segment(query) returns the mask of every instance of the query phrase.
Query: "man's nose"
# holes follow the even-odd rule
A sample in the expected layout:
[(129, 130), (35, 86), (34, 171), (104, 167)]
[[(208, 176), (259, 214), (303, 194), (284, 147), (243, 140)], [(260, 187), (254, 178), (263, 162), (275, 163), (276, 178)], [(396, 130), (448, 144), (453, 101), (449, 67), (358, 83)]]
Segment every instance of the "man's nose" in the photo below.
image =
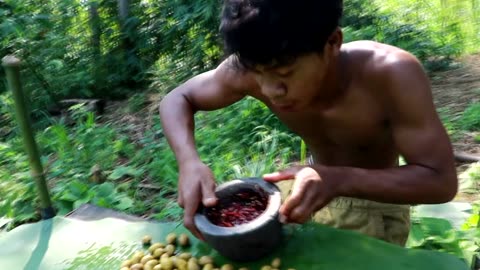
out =
[(287, 94), (287, 90), (286, 85), (280, 82), (271, 82), (263, 85), (262, 86), (262, 94), (263, 94), (268, 97), (268, 98), (273, 99), (285, 96)]

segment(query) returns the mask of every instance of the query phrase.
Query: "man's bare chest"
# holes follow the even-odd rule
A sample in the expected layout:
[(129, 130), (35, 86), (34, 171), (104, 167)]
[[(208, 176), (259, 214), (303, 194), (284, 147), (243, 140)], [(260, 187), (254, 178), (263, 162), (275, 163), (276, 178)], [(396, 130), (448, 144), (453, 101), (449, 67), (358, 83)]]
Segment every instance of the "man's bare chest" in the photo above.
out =
[(371, 95), (367, 94), (362, 95), (358, 94), (353, 94), (327, 108), (317, 107), (313, 106), (307, 110), (300, 112), (284, 112), (272, 110), (283, 123), (310, 145), (315, 145), (327, 147), (333, 147), (338, 150), (358, 149), (374, 147), (379, 144), (384, 144), (391, 139), (387, 110), (384, 104)]

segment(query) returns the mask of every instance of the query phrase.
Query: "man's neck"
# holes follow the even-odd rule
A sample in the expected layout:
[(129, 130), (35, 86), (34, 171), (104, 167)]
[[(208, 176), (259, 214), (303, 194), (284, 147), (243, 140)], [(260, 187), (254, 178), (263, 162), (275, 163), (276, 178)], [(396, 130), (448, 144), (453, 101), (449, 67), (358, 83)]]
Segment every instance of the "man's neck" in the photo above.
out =
[(350, 80), (347, 68), (348, 57), (347, 52), (341, 51), (338, 57), (332, 59), (329, 64), (328, 69), (323, 82), (318, 91), (320, 94), (315, 97), (314, 102), (317, 106), (326, 107), (330, 107), (334, 103), (340, 99), (347, 91)]

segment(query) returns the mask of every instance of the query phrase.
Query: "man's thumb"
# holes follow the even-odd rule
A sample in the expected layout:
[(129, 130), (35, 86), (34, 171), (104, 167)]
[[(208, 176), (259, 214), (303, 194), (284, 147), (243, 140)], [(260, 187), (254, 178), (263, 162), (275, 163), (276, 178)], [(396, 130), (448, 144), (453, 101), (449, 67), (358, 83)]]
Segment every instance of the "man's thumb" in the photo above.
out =
[(211, 207), (215, 205), (217, 202), (217, 198), (215, 195), (214, 188), (210, 188), (210, 187), (206, 185), (202, 185), (202, 201), (203, 205), (207, 207)]
[(295, 176), (295, 174), (287, 170), (288, 171), (283, 171), (271, 173), (263, 175), (264, 180), (273, 182), (285, 180), (290, 180), (294, 178)]

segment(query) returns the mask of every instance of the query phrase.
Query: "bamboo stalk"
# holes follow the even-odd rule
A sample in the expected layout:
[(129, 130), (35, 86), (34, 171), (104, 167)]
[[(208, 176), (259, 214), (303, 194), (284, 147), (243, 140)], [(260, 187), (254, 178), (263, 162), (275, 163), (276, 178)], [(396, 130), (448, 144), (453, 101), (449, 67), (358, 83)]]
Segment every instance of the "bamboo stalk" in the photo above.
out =
[(305, 143), (302, 139), (301, 142), (301, 151), (300, 158), (302, 165), (305, 165), (306, 164), (307, 148)]
[(31, 128), (29, 115), (26, 108), (20, 77), (20, 69), (21, 61), (14, 56), (8, 55), (2, 59), (2, 65), (5, 69), (9, 88), (12, 91), (15, 104), (16, 118), (21, 131), (26, 151), (29, 158), (30, 168), (31, 174), (35, 181), (39, 195), (41, 208), (42, 212), (41, 213), (43, 219), (49, 219), (56, 215), (52, 207), (48, 188), (46, 184), (45, 177), (38, 150), (34, 137), (34, 133)]

